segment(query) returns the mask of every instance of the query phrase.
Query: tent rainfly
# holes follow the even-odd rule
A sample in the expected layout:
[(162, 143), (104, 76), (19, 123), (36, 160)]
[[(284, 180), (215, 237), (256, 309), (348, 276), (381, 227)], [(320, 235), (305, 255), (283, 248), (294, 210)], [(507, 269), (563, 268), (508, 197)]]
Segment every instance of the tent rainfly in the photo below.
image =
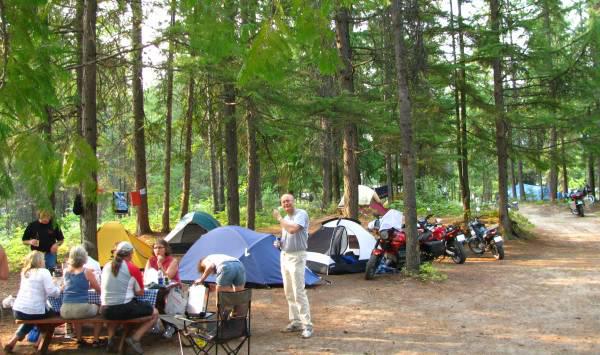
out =
[(201, 211), (197, 211), (188, 213), (179, 221), (175, 227), (163, 240), (168, 241), (174, 254), (184, 254), (201, 236), (214, 229), (220, 226), (219, 222), (209, 214)]
[(152, 250), (151, 246), (131, 234), (125, 229), (123, 225), (115, 221), (111, 221), (103, 224), (97, 231), (98, 260), (102, 267), (112, 259), (112, 250), (114, 245), (119, 242), (126, 241), (130, 242), (134, 246), (134, 251), (132, 261), (138, 268), (144, 268), (148, 259), (152, 256)]
[(313, 271), (325, 274), (336, 274), (364, 272), (366, 264), (375, 245), (376, 239), (356, 220), (344, 218), (336, 218), (323, 222), (321, 228), (310, 236), (308, 240), (308, 245), (307, 266)]

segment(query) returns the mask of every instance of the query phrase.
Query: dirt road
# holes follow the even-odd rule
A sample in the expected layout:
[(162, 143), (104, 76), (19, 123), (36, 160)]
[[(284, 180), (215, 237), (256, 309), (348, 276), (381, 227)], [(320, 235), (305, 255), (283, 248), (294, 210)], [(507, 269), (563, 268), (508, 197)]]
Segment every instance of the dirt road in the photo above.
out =
[[(598, 274), (600, 259), (600, 212), (591, 213), (584, 218), (573, 216), (563, 207), (524, 206), (521, 210), (536, 226), (537, 239), (526, 241), (509, 241), (506, 246), (506, 260), (496, 261), (488, 254), (481, 258), (470, 257), (463, 266), (444, 261), (435, 265), (449, 277), (444, 282), (422, 282), (395, 275), (382, 276), (372, 281), (365, 281), (362, 274), (326, 277), (332, 283), (308, 290), (315, 327), (315, 336), (307, 340), (300, 339), (297, 334), (282, 334), (278, 332), (287, 322), (287, 310), (282, 288), (254, 290), (252, 354), (317, 354), (482, 353), (600, 353), (600, 278)], [(143, 340), (148, 354), (179, 353), (177, 343), (147, 338)], [(96, 353), (92, 350), (83, 352), (64, 345), (53, 349), (65, 354)], [(2, 325), (2, 341), (6, 341), (13, 327), (6, 319)], [(31, 347), (20, 347), (21, 351), (30, 351)]]

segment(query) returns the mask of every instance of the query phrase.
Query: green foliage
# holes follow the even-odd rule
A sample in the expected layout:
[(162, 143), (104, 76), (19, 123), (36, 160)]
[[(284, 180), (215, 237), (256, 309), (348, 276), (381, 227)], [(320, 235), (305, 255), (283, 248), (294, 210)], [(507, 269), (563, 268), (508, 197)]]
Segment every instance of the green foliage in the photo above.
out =
[(95, 182), (92, 178), (92, 174), (97, 172), (98, 168), (97, 158), (92, 149), (86, 141), (77, 135), (73, 140), (64, 158), (64, 170), (63, 179), (65, 186), (77, 186), (82, 183), (83, 187), (83, 190), (86, 196), (95, 197), (97, 187)]
[(60, 177), (61, 169), (61, 160), (52, 146), (42, 136), (32, 133), (19, 136), (15, 141), (15, 154), (14, 167), (19, 179), (25, 186), (27, 190), (37, 203), (38, 208), (51, 210), (50, 196), (57, 186)]
[(447, 275), (439, 270), (431, 262), (422, 263), (419, 267), (419, 273), (417, 277), (422, 281), (429, 281), (438, 282), (447, 280)]

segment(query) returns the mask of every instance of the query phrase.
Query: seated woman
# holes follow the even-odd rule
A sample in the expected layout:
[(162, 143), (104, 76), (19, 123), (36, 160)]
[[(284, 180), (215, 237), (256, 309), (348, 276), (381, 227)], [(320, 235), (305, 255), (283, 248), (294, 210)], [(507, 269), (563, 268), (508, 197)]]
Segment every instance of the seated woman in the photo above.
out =
[[(133, 246), (128, 242), (120, 242), (116, 248), (113, 260), (104, 266), (101, 278), (101, 313), (106, 319), (113, 320), (124, 320), (148, 316), (152, 315), (151, 319), (141, 324), (135, 331), (132, 336), (125, 339), (126, 343), (137, 353), (142, 354), (143, 350), (140, 343), (142, 336), (155, 324), (158, 317), (158, 311), (150, 304), (136, 300), (134, 296), (143, 296), (144, 290), (142, 274), (138, 268), (131, 262), (133, 251)], [(113, 339), (115, 332), (114, 326), (108, 326), (108, 340), (107, 349), (109, 352), (114, 351), (115, 343)]]
[[(170, 280), (179, 283), (180, 281), (178, 269), (179, 269), (178, 261), (175, 257), (171, 256), (171, 250), (168, 242), (159, 239), (153, 246), (153, 256), (148, 259), (145, 268), (145, 273), (150, 270), (160, 272)], [(165, 306), (165, 299), (170, 290), (162, 288), (157, 295), (156, 307), (159, 311), (163, 315)]]
[[(93, 270), (85, 268), (88, 256), (86, 251), (83, 246), (73, 246), (69, 253), (68, 266), (64, 273), (63, 302), (60, 311), (61, 317), (68, 319), (75, 319), (90, 318), (98, 315), (98, 305), (88, 303), (88, 290), (91, 288), (100, 294), (100, 286), (96, 278)], [(99, 336), (101, 328), (101, 324), (94, 324), (94, 329), (93, 333), (94, 339), (92, 346), (96, 347), (100, 346)], [(75, 330), (75, 337), (79, 345), (85, 343), (81, 336), (81, 324), (76, 324), (74, 328)]]
[[(13, 310), (15, 319), (24, 320), (34, 320), (47, 318), (55, 314), (46, 308), (46, 301), (48, 296), (58, 296), (60, 292), (59, 288), (54, 284), (51, 274), (45, 267), (45, 262), (44, 253), (37, 251), (31, 251), (25, 258), (23, 268), (21, 274), (21, 282), (19, 290), (13, 306)], [(26, 324), (22, 324), (11, 339), (4, 347), (4, 351), (11, 352), (18, 341), (22, 340), (33, 328), (33, 325)]]

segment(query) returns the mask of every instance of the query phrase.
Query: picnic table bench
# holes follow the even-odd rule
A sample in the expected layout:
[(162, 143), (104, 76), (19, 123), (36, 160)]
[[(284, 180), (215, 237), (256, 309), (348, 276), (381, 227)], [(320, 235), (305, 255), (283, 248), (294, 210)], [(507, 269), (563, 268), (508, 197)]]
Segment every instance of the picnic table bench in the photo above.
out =
[(123, 332), (119, 344), (119, 354), (124, 354), (125, 348), (125, 339), (130, 333), (135, 326), (150, 320), (153, 315), (126, 320), (107, 320), (99, 315), (91, 318), (77, 319), (65, 319), (59, 316), (54, 316), (49, 318), (34, 320), (15, 320), (16, 324), (29, 324), (37, 326), (40, 331), (40, 338), (37, 351), (41, 354), (46, 354), (53, 337), (54, 330), (58, 326), (65, 323), (82, 324), (95, 324), (100, 323), (104, 324), (121, 325), (123, 326)]

